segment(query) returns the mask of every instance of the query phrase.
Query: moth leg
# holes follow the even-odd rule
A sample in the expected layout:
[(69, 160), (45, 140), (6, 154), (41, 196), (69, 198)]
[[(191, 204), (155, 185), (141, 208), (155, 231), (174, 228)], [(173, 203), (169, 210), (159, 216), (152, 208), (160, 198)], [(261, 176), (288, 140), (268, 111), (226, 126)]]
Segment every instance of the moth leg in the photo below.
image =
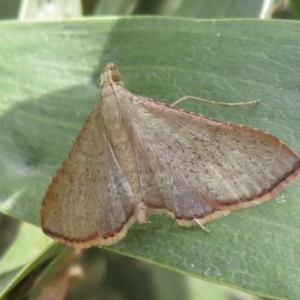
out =
[(204, 225), (202, 224), (205, 224), (214, 220), (220, 217), (228, 215), (231, 212), (228, 210), (220, 210), (222, 211), (217, 211), (214, 213), (205, 217), (206, 218), (200, 219), (193, 219), (194, 222), (202, 228), (205, 232), (210, 233), (210, 231), (206, 229)]
[(169, 106), (173, 107), (177, 106), (180, 103), (189, 100), (194, 100), (203, 102), (217, 105), (234, 106), (239, 106), (248, 105), (257, 104), (261, 101), (260, 100), (256, 100), (245, 102), (234, 103), (226, 102), (217, 102), (210, 100), (208, 100), (201, 98), (193, 96), (184, 96), (176, 101), (172, 104)]
[(134, 213), (137, 220), (139, 224), (143, 223), (147, 223), (147, 208), (143, 202), (139, 202), (141, 203), (136, 204), (134, 208)]
[(202, 230), (203, 230), (207, 233), (209, 233), (211, 232), (207, 229), (206, 228), (201, 222), (199, 219), (194, 219), (195, 223), (200, 226)]

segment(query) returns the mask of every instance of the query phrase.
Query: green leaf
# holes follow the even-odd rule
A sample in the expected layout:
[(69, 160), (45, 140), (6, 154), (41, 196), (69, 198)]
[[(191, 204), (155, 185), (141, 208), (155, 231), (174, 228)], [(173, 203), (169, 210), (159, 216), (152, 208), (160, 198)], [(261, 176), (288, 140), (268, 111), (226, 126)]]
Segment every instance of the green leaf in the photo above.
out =
[(20, 4), (20, 0), (0, 0), (0, 4), (1, 8), (0, 13), (0, 19), (13, 19), (17, 17)]
[(294, 18), (300, 19), (300, 1), (298, 0), (292, 0), (290, 1), (291, 11)]
[(176, 10), (174, 6), (174, 1), (168, 0), (168, 6), (162, 8), (162, 12), (169, 15), (185, 17), (206, 18), (266, 18), (266, 17), (270, 18), (272, 11), (273, 5), (273, 1), (265, 0), (264, 1), (258, 0), (254, 0), (250, 1), (246, 0), (224, 0), (221, 2), (218, 0), (212, 0), (208, 1), (204, 0), (186, 0), (178, 1)]
[(7, 251), (0, 260), (0, 299), (6, 299), (5, 297), (15, 285), (19, 283), (31, 273), (32, 274), (43, 269), (52, 258), (59, 255), (60, 256), (70, 252), (71, 248), (60, 245), (57, 243), (52, 243), (51, 239), (41, 234), (41, 230), (34, 226), (23, 223), (15, 240)]
[(123, 15), (138, 14), (136, 15), (151, 14), (169, 16), (203, 18), (270, 18), (271, 16), (274, 5), (274, 0), (254, 0), (250, 1), (246, 0), (224, 0), (221, 2), (218, 0), (155, 0), (150, 1), (128, 0), (100, 0), (94, 12), (97, 15)]
[[(112, 61), (118, 65), (123, 75), (125, 86), (129, 91), (167, 103), (171, 103), (185, 95), (192, 95), (217, 101), (239, 102), (257, 99), (263, 100), (260, 105), (230, 108), (189, 102), (182, 107), (212, 117), (256, 127), (268, 131), (282, 139), (300, 154), (299, 113), (300, 109), (299, 94), (300, 44), (298, 39), (300, 24), (296, 22), (264, 21), (206, 21), (149, 17), (137, 18), (115, 18), (111, 17), (77, 21), (53, 22), (2, 23), (0, 27), (1, 46), (0, 51), (1, 68), (0, 87), (0, 211), (33, 224), (39, 224), (39, 211), (41, 202), (48, 184), (68, 152), (86, 118), (98, 99), (98, 76), (105, 64)], [(281, 192), (279, 197), (259, 206), (235, 212), (208, 225), (211, 234), (207, 234), (197, 227), (185, 228), (178, 226), (175, 221), (164, 215), (150, 217), (151, 223), (133, 226), (124, 240), (107, 249), (163, 266), (176, 271), (257, 294), (275, 298), (299, 299), (300, 254), (299, 212), (300, 179), (298, 178)]]
[(98, 2), (94, 12), (95, 15), (129, 15), (133, 14), (135, 10), (136, 10), (140, 3), (140, 0), (119, 0), (111, 1), (107, 0), (98, 1)]

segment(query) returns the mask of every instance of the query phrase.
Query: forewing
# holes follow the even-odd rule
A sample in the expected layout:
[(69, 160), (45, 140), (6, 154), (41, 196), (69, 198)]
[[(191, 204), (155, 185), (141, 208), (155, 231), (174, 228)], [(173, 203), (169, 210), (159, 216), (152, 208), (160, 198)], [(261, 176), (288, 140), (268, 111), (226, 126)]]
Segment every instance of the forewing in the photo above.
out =
[(141, 167), (140, 174), (144, 196), (144, 203), (149, 207), (166, 209), (174, 214), (176, 218), (185, 220), (204, 219), (217, 211), (243, 207), (264, 201), (272, 197), (286, 184), (300, 172), (300, 161), (296, 154), (287, 146), (277, 138), (265, 132), (245, 126), (215, 120), (166, 106), (143, 97), (133, 95), (124, 89), (122, 93), (129, 93), (124, 99), (130, 99), (129, 103), (121, 103), (121, 108), (125, 117), (131, 125)]
[(81, 131), (68, 156), (52, 181), (43, 200), (41, 213), (42, 227), (46, 234), (65, 243), (78, 247), (88, 247), (94, 245), (107, 245), (115, 242), (125, 235), (133, 215), (133, 198), (131, 189), (121, 168), (115, 158), (109, 143), (106, 138), (101, 113), (100, 102), (92, 112)]

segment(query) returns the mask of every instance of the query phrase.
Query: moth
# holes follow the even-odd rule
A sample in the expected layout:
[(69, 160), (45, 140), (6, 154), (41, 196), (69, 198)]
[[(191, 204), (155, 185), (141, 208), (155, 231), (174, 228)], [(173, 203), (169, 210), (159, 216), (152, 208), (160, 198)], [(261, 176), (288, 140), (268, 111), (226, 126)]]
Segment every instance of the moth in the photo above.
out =
[(41, 222), (43, 231), (49, 236), (63, 243), (80, 248), (113, 244), (125, 236), (131, 224), (135, 221), (146, 223), (148, 211), (165, 211), (175, 218), (179, 225), (189, 226), (197, 224), (204, 228), (204, 224), (226, 214), (232, 210), (243, 208), (266, 201), (274, 196), (287, 184), (300, 173), (300, 160), (296, 153), (276, 137), (262, 130), (209, 118), (160, 103), (148, 98), (132, 94), (123, 87), (120, 72), (115, 64), (111, 63), (105, 67), (100, 84), (100, 99), (90, 114), (64, 162), (51, 182), (43, 200), (41, 211)]

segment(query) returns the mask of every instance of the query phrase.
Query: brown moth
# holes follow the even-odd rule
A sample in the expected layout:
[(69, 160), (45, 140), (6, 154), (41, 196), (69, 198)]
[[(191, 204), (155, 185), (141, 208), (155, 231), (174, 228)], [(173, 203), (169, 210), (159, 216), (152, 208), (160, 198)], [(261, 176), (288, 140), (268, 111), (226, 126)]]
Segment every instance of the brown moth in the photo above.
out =
[(175, 217), (178, 224), (188, 226), (197, 224), (201, 226), (235, 209), (243, 208), (266, 201), (274, 196), (287, 184), (300, 173), (300, 160), (296, 153), (280, 140), (274, 136), (258, 129), (213, 119), (175, 108), (129, 92), (123, 87), (120, 74), (115, 64), (109, 63), (101, 76), (101, 86), (100, 99), (85, 123), (65, 161), (50, 184), (43, 200), (41, 211), (41, 220), (43, 231), (51, 237), (63, 243), (80, 248), (113, 244), (124, 237), (130, 225), (136, 220), (140, 223), (146, 222), (148, 210), (163, 210)]

